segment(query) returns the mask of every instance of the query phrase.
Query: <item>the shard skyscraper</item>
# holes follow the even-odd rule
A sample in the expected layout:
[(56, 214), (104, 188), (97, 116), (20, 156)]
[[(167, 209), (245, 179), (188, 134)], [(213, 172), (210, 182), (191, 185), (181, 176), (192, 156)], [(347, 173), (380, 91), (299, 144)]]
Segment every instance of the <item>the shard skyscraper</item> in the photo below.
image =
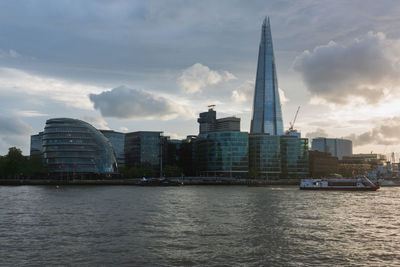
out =
[(272, 135), (284, 135), (283, 128), (282, 114), (277, 80), (276, 67), (272, 41), (270, 22), (269, 17), (266, 17), (263, 23), (259, 48), (258, 62), (254, 96), (253, 109), (253, 117), (252, 117), (250, 133), (264, 133)]

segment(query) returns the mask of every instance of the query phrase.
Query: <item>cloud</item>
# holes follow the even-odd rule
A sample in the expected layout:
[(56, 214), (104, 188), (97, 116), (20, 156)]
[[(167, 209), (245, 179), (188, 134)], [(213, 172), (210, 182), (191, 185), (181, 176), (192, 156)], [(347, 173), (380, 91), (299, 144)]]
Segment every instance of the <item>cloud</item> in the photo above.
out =
[(48, 114), (42, 113), (38, 111), (34, 110), (17, 110), (19, 111), (15, 111), (15, 114), (21, 117), (38, 117), (49, 116)]
[(171, 138), (169, 139), (176, 140), (180, 140), (185, 139), (185, 136), (180, 135), (175, 133), (168, 132), (164, 132), (164, 136), (168, 136)]
[(122, 126), (118, 129), (120, 129), (120, 131), (124, 132), (128, 132), (129, 130), (127, 127), (123, 126)]
[(321, 128), (317, 128), (314, 132), (310, 132), (306, 134), (306, 138), (309, 138), (310, 140), (318, 137), (328, 137), (328, 133), (323, 129)]
[(246, 102), (250, 102), (252, 99), (254, 92), (254, 87), (255, 85), (253, 81), (248, 80), (242, 84), (236, 89), (233, 91), (231, 97), (234, 102), (239, 102), (237, 103)]
[(95, 109), (99, 110), (104, 117), (112, 117), (124, 119), (134, 119), (138, 120), (153, 119), (158, 119), (167, 120), (175, 118), (179, 116), (184, 118), (193, 119), (194, 117), (194, 112), (188, 107), (182, 104), (173, 101), (165, 97), (155, 95), (143, 90), (133, 89), (123, 86), (115, 88), (110, 91), (105, 91), (99, 94), (90, 94), (89, 97), (93, 103)]
[(30, 97), (45, 99), (61, 103), (67, 106), (81, 109), (92, 110), (93, 106), (88, 98), (88, 94), (104, 90), (104, 88), (74, 82), (70, 82), (66, 80), (59, 79), (43, 76), (35, 75), (13, 68), (0, 68), (0, 92), (3, 91), (6, 93), (22, 93)]
[(282, 105), (283, 105), (289, 101), (289, 98), (287, 98), (283, 89), (279, 88), (278, 89), (279, 94), (280, 98), (280, 101)]
[(202, 91), (204, 87), (215, 85), (223, 81), (227, 81), (237, 79), (237, 77), (231, 73), (227, 71), (218, 71), (212, 70), (208, 67), (201, 64), (201, 63), (197, 63), (184, 70), (181, 75), (178, 79), (178, 83), (182, 91), (189, 94), (198, 93)]
[(16, 117), (9, 117), (0, 115), (0, 154), (7, 154), (8, 148), (14, 146), (19, 148), (24, 147), (29, 147), (29, 135), (34, 133), (33, 129), (26, 123), (20, 119)]
[(339, 104), (346, 104), (355, 98), (360, 99), (365, 103), (377, 103), (390, 93), (394, 93), (398, 86), (400, 71), (400, 42), (397, 40), (390, 40), (382, 33), (371, 33), (371, 32), (359, 39), (355, 39), (346, 45), (341, 45), (332, 41), (326, 45), (318, 46), (311, 52), (306, 50), (294, 60), (293, 68), (300, 73), (304, 82), (312, 96), (321, 98), (329, 102)]
[(103, 118), (99, 117), (88, 116), (84, 116), (83, 120), (88, 122), (94, 126), (95, 127), (99, 129), (106, 130), (110, 130), (110, 127), (109, 129), (108, 124)]
[(16, 50), (12, 49), (8, 50), (9, 51), (5, 51), (1, 49), (0, 50), (0, 58), (20, 58), (21, 56)]
[(353, 146), (359, 146), (375, 144), (378, 145), (398, 145), (400, 142), (400, 117), (394, 117), (390, 119), (386, 119), (380, 126), (375, 127), (371, 130), (358, 135), (353, 133), (345, 138), (353, 140)]

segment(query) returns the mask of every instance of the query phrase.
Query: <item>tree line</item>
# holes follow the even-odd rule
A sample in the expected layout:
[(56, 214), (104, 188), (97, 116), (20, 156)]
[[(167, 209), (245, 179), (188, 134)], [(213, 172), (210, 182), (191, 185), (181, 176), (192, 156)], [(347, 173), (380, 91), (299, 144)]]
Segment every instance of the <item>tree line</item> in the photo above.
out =
[(47, 174), (47, 171), (43, 164), (42, 156), (38, 155), (27, 157), (22, 155), (22, 151), (15, 147), (10, 147), (6, 156), (0, 156), (0, 179), (13, 179), (30, 178), (41, 177)]

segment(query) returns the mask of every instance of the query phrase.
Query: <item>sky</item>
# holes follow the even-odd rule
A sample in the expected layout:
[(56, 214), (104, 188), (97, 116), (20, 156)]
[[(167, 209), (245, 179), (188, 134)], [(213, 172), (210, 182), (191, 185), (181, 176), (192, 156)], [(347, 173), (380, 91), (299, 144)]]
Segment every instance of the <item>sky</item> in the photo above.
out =
[(211, 104), (216, 104), (217, 117), (234, 116), (241, 118), (241, 129), (249, 132), (261, 25), (266, 15), (270, 17), (285, 129), (289, 127), (297, 109), (301, 107), (295, 125), (304, 137), (325, 137), (348, 138), (353, 140), (354, 153), (400, 153), (400, 24), (400, 1), (323, 1), (238, 1), (232, 0), (206, 1), (136, 1), (6, 0), (0, 2), (0, 155), (6, 154), (9, 147), (16, 146), (29, 155), (30, 135), (43, 130), (47, 118), (68, 117), (84, 120), (98, 128), (126, 132), (142, 130), (162, 131), (173, 139), (198, 134), (197, 116)]

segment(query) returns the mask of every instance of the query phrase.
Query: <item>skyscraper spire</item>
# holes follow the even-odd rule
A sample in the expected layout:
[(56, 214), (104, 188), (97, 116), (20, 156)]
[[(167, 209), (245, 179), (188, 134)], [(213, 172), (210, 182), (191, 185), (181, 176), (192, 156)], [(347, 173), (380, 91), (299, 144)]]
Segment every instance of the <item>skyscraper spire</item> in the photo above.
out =
[(269, 17), (266, 17), (262, 26), (261, 39), (259, 49), (258, 61), (253, 106), (253, 117), (252, 117), (250, 133), (267, 133), (271, 135), (283, 135), (283, 127), (281, 107), (277, 80), (276, 67), (273, 49), (271, 30)]

